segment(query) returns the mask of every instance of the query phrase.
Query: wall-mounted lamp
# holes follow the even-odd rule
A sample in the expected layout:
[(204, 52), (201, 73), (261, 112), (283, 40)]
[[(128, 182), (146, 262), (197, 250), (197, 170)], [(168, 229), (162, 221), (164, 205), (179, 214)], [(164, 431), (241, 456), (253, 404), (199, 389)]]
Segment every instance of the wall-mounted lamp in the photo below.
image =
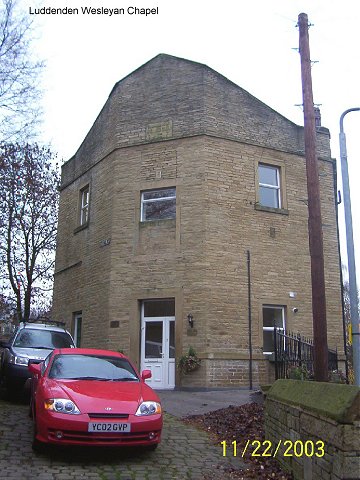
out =
[(191, 313), (190, 312), (187, 316), (188, 322), (191, 328), (193, 328), (194, 324), (194, 322), (193, 317)]

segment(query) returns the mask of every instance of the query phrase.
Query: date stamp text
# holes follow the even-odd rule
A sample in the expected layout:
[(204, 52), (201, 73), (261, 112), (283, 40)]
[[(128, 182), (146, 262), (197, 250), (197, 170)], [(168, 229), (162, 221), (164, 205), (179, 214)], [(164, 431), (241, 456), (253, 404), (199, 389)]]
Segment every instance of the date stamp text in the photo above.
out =
[(323, 457), (325, 453), (325, 446), (324, 442), (320, 440), (316, 441), (309, 440), (305, 441), (299, 440), (294, 441), (288, 440), (279, 440), (278, 442), (274, 443), (269, 440), (265, 440), (261, 441), (257, 440), (247, 440), (246, 445), (241, 445), (235, 440), (229, 443), (225, 440), (219, 443), (222, 445), (222, 455), (225, 457), (229, 455), (235, 457), (239, 455), (243, 457), (247, 454), (252, 457), (274, 457), (278, 456), (289, 457)]

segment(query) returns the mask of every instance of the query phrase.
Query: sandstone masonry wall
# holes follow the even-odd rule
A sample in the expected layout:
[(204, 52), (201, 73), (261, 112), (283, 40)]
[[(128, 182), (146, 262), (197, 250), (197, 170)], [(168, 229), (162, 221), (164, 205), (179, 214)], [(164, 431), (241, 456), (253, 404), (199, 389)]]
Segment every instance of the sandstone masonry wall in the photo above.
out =
[[(300, 390), (303, 383), (306, 388), (306, 392), (303, 397), (299, 397), (297, 404), (287, 399), (286, 395), (281, 399), (281, 393), (275, 396), (269, 390), (265, 404), (265, 433), (266, 439), (271, 441), (273, 446), (277, 446), (281, 442), (276, 458), (286, 470), (292, 471), (295, 480), (358, 480), (360, 470), (360, 438), (359, 396), (349, 395), (346, 399), (338, 401), (338, 412), (339, 417), (343, 414), (342, 418), (334, 418), (332, 410), (320, 412), (306, 405), (305, 394), (308, 398), (317, 393), (311, 392), (312, 385), (305, 385), (314, 383), (314, 391), (321, 389), (324, 396), (342, 394), (340, 389), (349, 389), (353, 391), (357, 388), (346, 385), (316, 384), (316, 382), (300, 382)], [(299, 388), (298, 382), (290, 381), (288, 388)], [(336, 404), (336, 398), (332, 399)]]

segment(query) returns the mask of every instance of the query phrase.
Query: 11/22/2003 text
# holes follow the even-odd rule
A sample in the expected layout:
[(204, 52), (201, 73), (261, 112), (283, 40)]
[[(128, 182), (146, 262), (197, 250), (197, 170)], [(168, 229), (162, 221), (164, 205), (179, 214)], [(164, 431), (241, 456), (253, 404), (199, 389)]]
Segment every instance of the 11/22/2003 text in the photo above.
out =
[(234, 457), (240, 455), (244, 457), (246, 453), (250, 456), (255, 457), (274, 457), (278, 456), (289, 457), (304, 457), (302, 456), (311, 457), (315, 456), (320, 458), (324, 456), (325, 452), (325, 446), (324, 442), (320, 440), (316, 441), (308, 440), (304, 441), (300, 440), (293, 441), (289, 440), (279, 440), (278, 442), (274, 443), (269, 440), (260, 441), (258, 440), (247, 441), (242, 449), (235, 439), (228, 445), (225, 440), (219, 443), (222, 445), (222, 455), (227, 457), (228, 453)]

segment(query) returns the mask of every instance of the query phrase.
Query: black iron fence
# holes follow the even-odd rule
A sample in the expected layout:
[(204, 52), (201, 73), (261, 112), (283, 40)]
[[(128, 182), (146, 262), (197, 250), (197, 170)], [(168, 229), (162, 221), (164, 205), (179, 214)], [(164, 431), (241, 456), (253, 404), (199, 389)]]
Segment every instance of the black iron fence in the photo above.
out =
[[(280, 329), (274, 328), (274, 350), (275, 372), (275, 379), (284, 378), (311, 379), (314, 375), (314, 347), (312, 339), (302, 337), (300, 334), (294, 334)], [(338, 370), (338, 362), (337, 351), (328, 349), (328, 363), (330, 372)]]

